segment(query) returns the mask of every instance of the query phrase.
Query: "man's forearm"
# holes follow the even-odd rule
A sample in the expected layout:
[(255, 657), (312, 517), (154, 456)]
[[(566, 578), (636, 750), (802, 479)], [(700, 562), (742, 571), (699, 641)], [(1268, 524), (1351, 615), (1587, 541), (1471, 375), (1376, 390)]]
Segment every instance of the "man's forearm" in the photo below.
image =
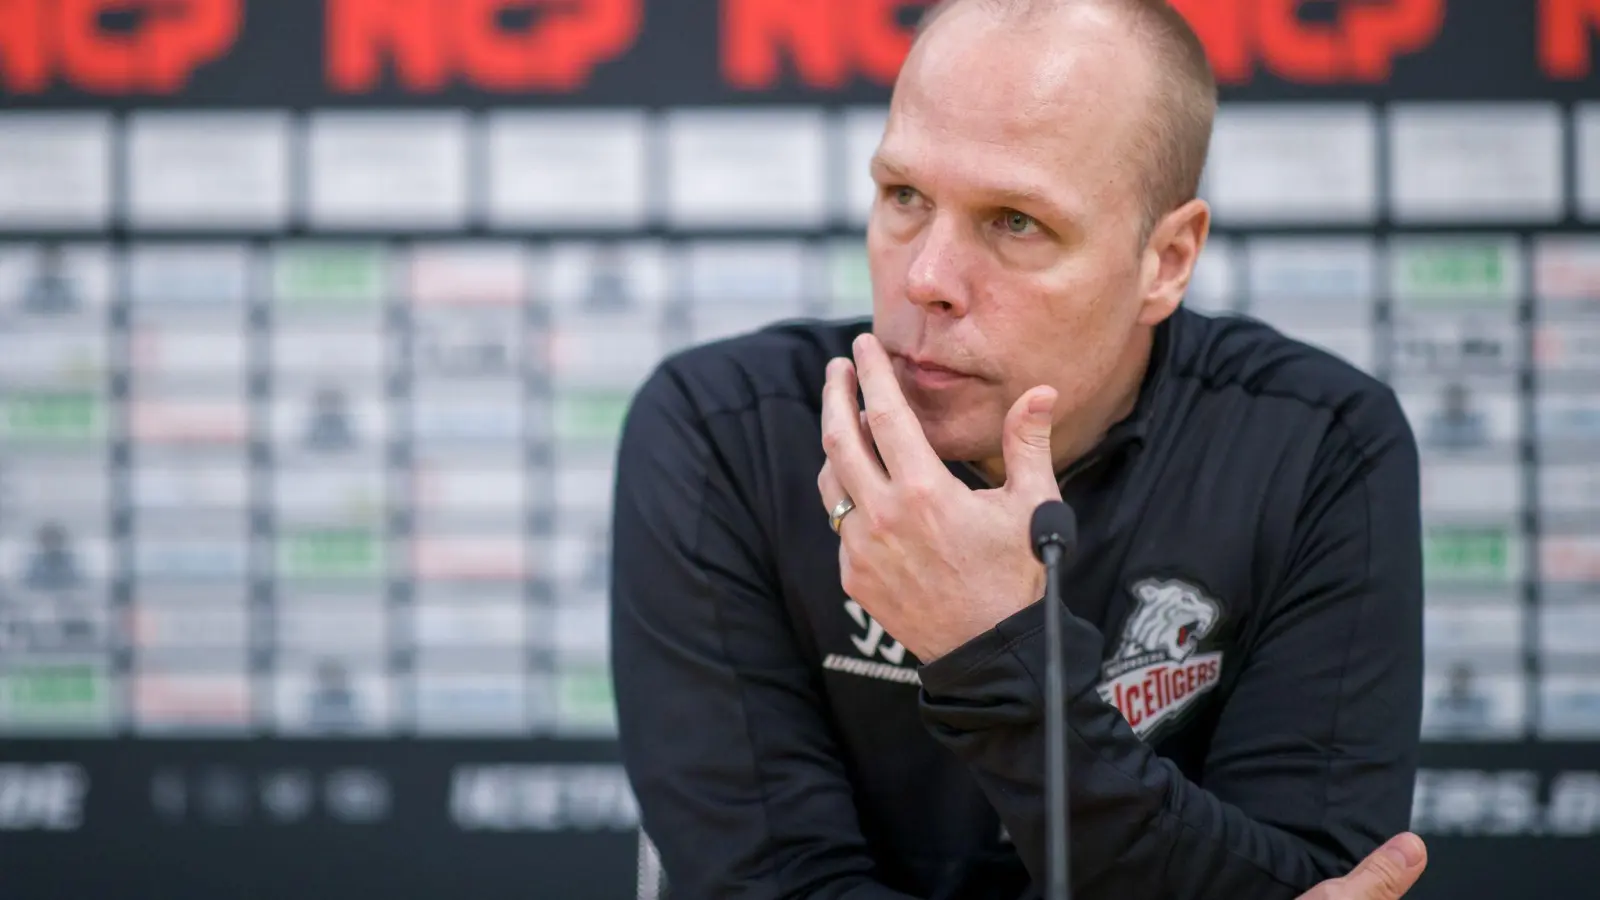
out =
[[(1323, 879), (1346, 871), (1350, 865), (1283, 831), (1256, 821), (1189, 782), (1173, 764), (1157, 756), (1096, 693), (1102, 640), (1094, 628), (1068, 614), (1065, 625), (1073, 879), (1081, 897), (1165, 897), (1177, 886), (1194, 898), (1292, 898)], [(1006, 825), (1016, 847), (1037, 882), (1045, 881), (1044, 688), (1045, 651), (1042, 608), (1033, 608), (1010, 619), (993, 634), (923, 669), (922, 713), (933, 734), (969, 765)]]

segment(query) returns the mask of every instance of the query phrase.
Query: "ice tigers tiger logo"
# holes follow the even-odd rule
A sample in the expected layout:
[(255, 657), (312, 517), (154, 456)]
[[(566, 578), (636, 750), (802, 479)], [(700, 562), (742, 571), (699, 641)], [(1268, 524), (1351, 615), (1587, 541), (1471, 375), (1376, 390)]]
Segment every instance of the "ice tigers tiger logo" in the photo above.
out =
[(1187, 659), (1216, 624), (1219, 614), (1219, 606), (1192, 586), (1180, 581), (1156, 581), (1147, 579), (1134, 585), (1132, 593), (1139, 599), (1139, 606), (1126, 624), (1119, 656), (1125, 658), (1164, 650), (1170, 659), (1178, 661)]
[(1174, 720), (1200, 696), (1214, 688), (1221, 676), (1222, 651), (1200, 652), (1204, 640), (1214, 632), (1222, 618), (1222, 607), (1195, 585), (1181, 580), (1147, 578), (1134, 583), (1129, 590), (1138, 603), (1124, 626), (1119, 647), (1103, 664), (1103, 680), (1098, 689), (1101, 697), (1121, 712), (1138, 736), (1149, 738), (1161, 724)]

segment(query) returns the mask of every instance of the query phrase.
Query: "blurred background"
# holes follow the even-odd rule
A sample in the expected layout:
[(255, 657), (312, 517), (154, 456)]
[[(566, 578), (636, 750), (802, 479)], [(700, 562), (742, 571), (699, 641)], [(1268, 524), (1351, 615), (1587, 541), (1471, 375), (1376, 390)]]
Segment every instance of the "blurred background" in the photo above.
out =
[[(614, 750), (605, 609), (612, 454), (630, 393), (664, 353), (784, 317), (865, 315), (871, 307), (860, 236), (871, 192), (866, 169), (920, 2), (883, 0), (4, 0), (0, 12), (0, 896), (30, 898), (419, 897), (654, 897), (657, 873)], [(1218, 225), (1187, 303), (1219, 313), (1257, 316), (1332, 350), (1396, 386), (1423, 446), (1427, 595), (1427, 746), (1413, 822), (1434, 851), (1418, 898), (1593, 897), (1600, 818), (1600, 140), (1600, 3), (1592, 0), (1190, 0), (1180, 3), (1206, 41), (1225, 91), (1204, 189)]]

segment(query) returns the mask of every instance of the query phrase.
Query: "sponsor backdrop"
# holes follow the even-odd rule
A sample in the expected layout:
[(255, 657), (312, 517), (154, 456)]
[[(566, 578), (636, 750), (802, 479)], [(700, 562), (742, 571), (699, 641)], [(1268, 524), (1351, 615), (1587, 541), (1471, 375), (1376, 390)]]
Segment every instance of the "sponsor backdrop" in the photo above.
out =
[[(630, 391), (665, 352), (786, 316), (858, 314), (870, 308), (860, 237), (871, 187), (864, 173), (919, 3), (888, 0), (473, 0), (13, 0), (0, 6), (0, 829), (7, 898), (435, 896), (613, 898), (653, 894), (654, 868), (616, 754), (606, 648), (607, 515), (613, 446)], [(1414, 814), (1435, 855), (1421, 898), (1576, 897), (1593, 888), (1600, 821), (1600, 166), (1599, 3), (1580, 0), (1186, 1), (1227, 87), (1205, 188), (1219, 225), (1189, 302), (1271, 321), (1389, 380), (1402, 395), (1423, 447), (1428, 597), (1427, 751)]]

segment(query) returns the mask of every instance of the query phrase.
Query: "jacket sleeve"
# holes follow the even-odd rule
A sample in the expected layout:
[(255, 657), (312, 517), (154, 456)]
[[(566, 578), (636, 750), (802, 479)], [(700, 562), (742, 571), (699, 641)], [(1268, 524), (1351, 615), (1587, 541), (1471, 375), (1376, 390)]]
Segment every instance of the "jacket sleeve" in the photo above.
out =
[(641, 811), (642, 825), (661, 855), (669, 896), (686, 898), (816, 898), (820, 900), (912, 900), (873, 881), (873, 866), (857, 822), (851, 789), (824, 717), (812, 667), (806, 664), (787, 619), (769, 548), (759, 539), (763, 531), (729, 472), (748, 463), (714, 444), (714, 428), (737, 434), (737, 413), (700, 417), (668, 369), (662, 369), (639, 391), (625, 422), (617, 463), (611, 603), (611, 650), (622, 759)]
[[(1381, 434), (1360, 447), (1351, 437), (1324, 440), (1300, 503), (1288, 556), (1233, 691), (1221, 711), (1198, 784), (1151, 750), (1096, 692), (1103, 638), (1092, 626), (1069, 614), (1063, 616), (1067, 715), (1072, 882), (1082, 900), (1164, 898), (1290, 900), (1326, 878), (1345, 874), (1374, 847), (1408, 826), (1420, 728), (1422, 592), (1418, 459), (1412, 434), (1397, 409), (1383, 413)], [(1042, 604), (1036, 604), (924, 669), (920, 707), (929, 730), (968, 764), (1002, 818), (1035, 882), (1045, 884), (1043, 675), (1046, 667)]]

